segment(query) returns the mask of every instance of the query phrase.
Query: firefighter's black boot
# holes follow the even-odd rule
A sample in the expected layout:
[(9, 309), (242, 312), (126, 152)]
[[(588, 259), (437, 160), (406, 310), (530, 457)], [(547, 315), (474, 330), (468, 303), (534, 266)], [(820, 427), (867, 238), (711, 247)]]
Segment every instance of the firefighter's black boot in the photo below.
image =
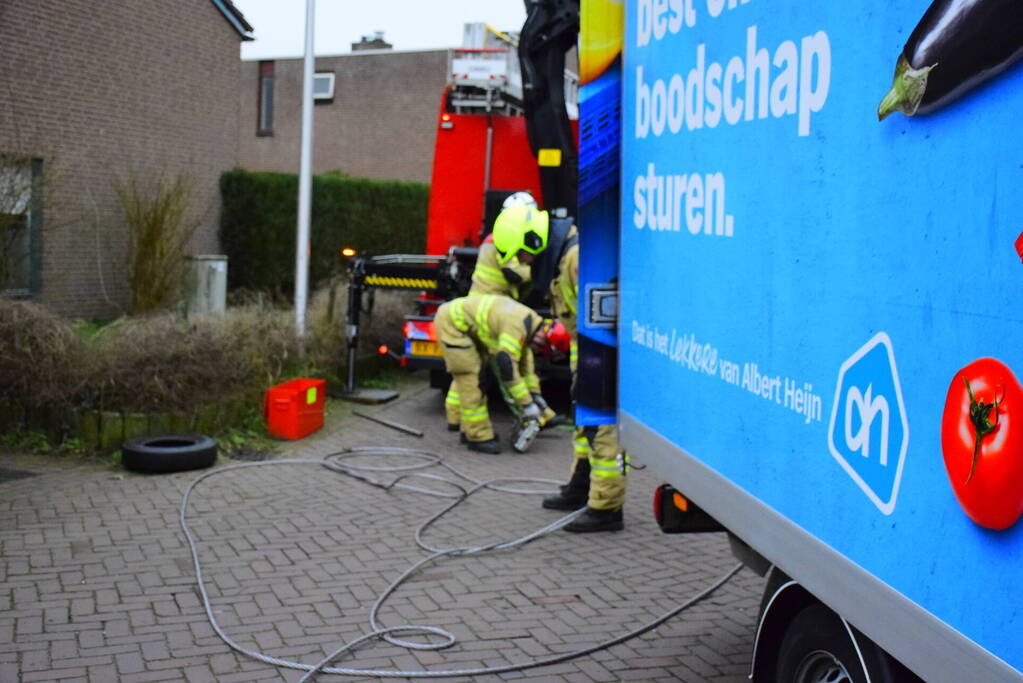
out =
[(577, 510), (587, 505), (590, 482), (590, 465), (588, 460), (580, 459), (576, 464), (569, 482), (561, 486), (559, 493), (547, 496), (543, 499), (542, 507), (546, 509), (561, 510)]
[(469, 450), (482, 453), (496, 455), (501, 453), (501, 448), (496, 437), (486, 441), (475, 441), (467, 440), (466, 444)]
[(598, 510), (588, 507), (581, 515), (564, 527), (567, 532), (580, 533), (623, 530), (624, 526), (622, 510)]

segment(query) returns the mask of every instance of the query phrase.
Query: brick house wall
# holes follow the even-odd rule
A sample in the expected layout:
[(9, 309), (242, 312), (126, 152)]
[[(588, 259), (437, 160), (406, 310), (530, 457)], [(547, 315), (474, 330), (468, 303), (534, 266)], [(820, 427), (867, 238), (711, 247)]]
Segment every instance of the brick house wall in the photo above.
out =
[[(333, 72), (335, 76), (335, 94), (332, 102), (320, 102), (314, 106), (313, 173), (340, 170), (353, 175), (377, 178), (429, 182), (430, 178), (441, 96), (446, 83), (447, 50), (359, 52), (345, 55), (318, 57), (315, 62), (315, 72)], [(273, 134), (268, 136), (257, 135), (259, 98), (260, 60), (243, 61), (241, 68), (239, 146), (240, 166), (253, 170), (298, 173), (300, 162), (303, 58), (273, 59), (274, 81)]]
[(203, 220), (190, 248), (193, 253), (218, 253), (219, 174), (238, 164), (238, 100), (241, 35), (212, 0), (176, 0), (172, 2), (138, 2), (134, 0), (21, 0), (0, 2), (0, 151), (42, 159), (46, 184), (43, 205), (41, 288), (30, 297), (65, 315), (87, 318), (108, 318), (124, 312), (127, 304), (126, 261), (128, 234), (113, 184), (132, 178), (142, 180), (185, 173), (195, 180), (194, 210)]

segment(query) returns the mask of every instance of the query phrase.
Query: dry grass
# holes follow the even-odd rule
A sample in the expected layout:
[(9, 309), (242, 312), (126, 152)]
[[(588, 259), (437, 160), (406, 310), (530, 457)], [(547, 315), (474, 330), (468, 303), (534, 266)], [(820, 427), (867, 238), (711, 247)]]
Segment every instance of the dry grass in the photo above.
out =
[[(223, 315), (184, 320), (170, 313), (118, 319), (87, 338), (76, 331), (75, 325), (34, 304), (0, 299), (0, 394), (33, 405), (77, 406), (131, 412), (192, 412), (201, 407), (239, 398), (258, 398), (267, 387), (295, 376), (344, 377), (345, 343), (343, 336), (346, 294), (343, 287), (335, 298), (334, 311), (328, 311), (329, 295), (325, 290), (312, 296), (308, 310), (305, 352), (301, 355), (294, 334), (294, 311), (255, 304), (232, 307)], [(373, 314), (364, 316), (359, 355), (370, 355), (378, 345), (399, 340), (402, 315), (410, 309), (409, 295), (379, 292)]]
[(87, 356), (84, 344), (68, 323), (36, 305), (0, 299), (0, 394), (23, 399), (33, 405), (55, 404), (66, 405), (68, 397), (80, 394), (85, 388), (87, 373), (84, 360)]
[(254, 310), (238, 310), (227, 316), (184, 321), (169, 314), (121, 320), (106, 328), (93, 340), (92, 349), (98, 362), (91, 370), (89, 383), (103, 407), (141, 412), (163, 411), (190, 412), (200, 406), (246, 395), (257, 394), (275, 382), (296, 365), (297, 351), (291, 332), (278, 316), (262, 314)]

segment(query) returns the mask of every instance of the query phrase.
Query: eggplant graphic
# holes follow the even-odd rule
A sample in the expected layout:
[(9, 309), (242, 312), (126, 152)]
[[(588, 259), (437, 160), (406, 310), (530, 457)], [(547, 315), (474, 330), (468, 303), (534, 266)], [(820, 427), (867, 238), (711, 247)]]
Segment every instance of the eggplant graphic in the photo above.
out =
[(892, 87), (878, 106), (878, 119), (882, 120), (894, 111), (899, 111), (908, 116), (930, 113), (954, 100), (969, 90), (995, 76), (1023, 56), (1023, 0), (934, 0), (913, 31), (898, 58)]

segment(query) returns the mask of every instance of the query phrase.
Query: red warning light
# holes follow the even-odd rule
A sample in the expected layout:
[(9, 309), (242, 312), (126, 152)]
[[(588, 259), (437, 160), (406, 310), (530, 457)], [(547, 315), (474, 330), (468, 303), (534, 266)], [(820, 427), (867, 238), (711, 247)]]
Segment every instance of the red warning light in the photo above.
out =
[(378, 353), (381, 355), (386, 355), (389, 353), (389, 349), (387, 345), (382, 345), (378, 347)]

